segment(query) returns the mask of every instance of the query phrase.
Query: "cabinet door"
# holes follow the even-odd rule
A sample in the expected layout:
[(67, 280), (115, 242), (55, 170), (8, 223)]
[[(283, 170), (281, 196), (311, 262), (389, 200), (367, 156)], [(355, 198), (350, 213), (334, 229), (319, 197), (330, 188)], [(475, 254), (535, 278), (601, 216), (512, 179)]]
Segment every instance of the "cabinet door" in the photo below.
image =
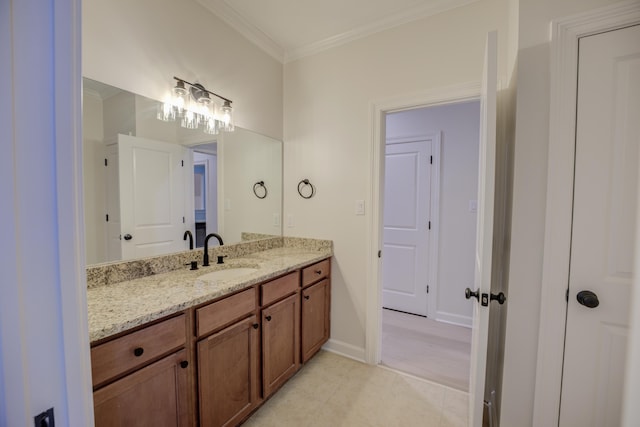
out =
[(262, 322), (263, 332), (262, 336), (263, 356), (263, 385), (265, 398), (278, 388), (298, 370), (300, 363), (299, 337), (300, 329), (299, 293), (296, 293), (262, 310)]
[(189, 426), (188, 374), (188, 364), (186, 360), (186, 351), (182, 350), (135, 372), (94, 392), (94, 414), (96, 427), (108, 427), (125, 426), (130, 427)]
[(253, 410), (258, 403), (259, 324), (256, 315), (240, 321), (213, 335), (198, 342), (198, 367), (200, 406), (200, 424), (207, 427), (230, 426), (236, 425)]
[(329, 338), (330, 325), (329, 323), (330, 315), (329, 311), (330, 301), (330, 291), (329, 280), (325, 279), (318, 283), (302, 290), (301, 340), (302, 358), (303, 363), (310, 359), (321, 347)]

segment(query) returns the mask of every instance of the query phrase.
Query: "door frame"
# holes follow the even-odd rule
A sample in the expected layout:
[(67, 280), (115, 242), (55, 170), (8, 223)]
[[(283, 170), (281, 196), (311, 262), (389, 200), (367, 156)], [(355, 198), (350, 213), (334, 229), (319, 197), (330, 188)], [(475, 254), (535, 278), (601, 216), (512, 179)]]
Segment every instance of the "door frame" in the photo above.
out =
[(367, 287), (366, 300), (366, 312), (365, 361), (370, 364), (379, 364), (381, 360), (382, 297), (382, 263), (377, 252), (382, 249), (383, 225), (383, 197), (386, 136), (385, 115), (389, 113), (412, 109), (469, 101), (479, 99), (481, 91), (480, 81), (434, 89), (424, 93), (397, 97), (373, 101), (370, 106), (370, 135), (369, 156), (371, 167), (369, 194), (371, 202), (371, 214), (368, 221), (369, 231), (367, 245), (368, 249), (366, 283), (371, 284)]
[(578, 41), (583, 37), (640, 23), (640, 3), (630, 2), (601, 8), (552, 22), (551, 51), (551, 88), (548, 165), (543, 268), (533, 422), (534, 426), (558, 425), (559, 417), (567, 305), (565, 293), (568, 285), (572, 220), (572, 203), (573, 197), (578, 57)]
[[(431, 166), (429, 216), (432, 226), (430, 231), (428, 253), (428, 273), (426, 278), (427, 282), (430, 287), (428, 292), (426, 312), (428, 318), (435, 318), (437, 314), (437, 305), (438, 275), (437, 273), (438, 261), (440, 194), (440, 167), (441, 145), (441, 131), (416, 135), (387, 138), (385, 137), (385, 149), (387, 143), (395, 144), (404, 143), (431, 141), (431, 155), (433, 159)], [(382, 217), (383, 225), (384, 228), (384, 217)]]

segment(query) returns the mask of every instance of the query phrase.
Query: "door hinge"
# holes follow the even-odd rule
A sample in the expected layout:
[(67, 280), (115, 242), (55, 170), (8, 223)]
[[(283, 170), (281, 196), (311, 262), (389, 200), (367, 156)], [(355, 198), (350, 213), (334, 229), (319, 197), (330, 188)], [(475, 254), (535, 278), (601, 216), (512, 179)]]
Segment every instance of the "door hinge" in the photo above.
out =
[(569, 287), (567, 287), (565, 297), (567, 303), (569, 300)]
[(110, 221), (109, 220), (109, 216), (110, 215), (106, 214), (106, 222)]
[(429, 294), (430, 288), (428, 284), (426, 287), (426, 293)]
[(431, 230), (431, 221), (428, 221), (428, 229)]
[(185, 218), (183, 215), (182, 220), (184, 224), (185, 222)]
[(433, 164), (433, 156), (430, 156), (430, 164)]
[(108, 166), (108, 160), (106, 157), (104, 160), (104, 165), (105, 167)]
[(181, 160), (181, 166), (184, 167), (184, 160)]
[(378, 258), (381, 258), (382, 254), (382, 252), (380, 249), (378, 252)]

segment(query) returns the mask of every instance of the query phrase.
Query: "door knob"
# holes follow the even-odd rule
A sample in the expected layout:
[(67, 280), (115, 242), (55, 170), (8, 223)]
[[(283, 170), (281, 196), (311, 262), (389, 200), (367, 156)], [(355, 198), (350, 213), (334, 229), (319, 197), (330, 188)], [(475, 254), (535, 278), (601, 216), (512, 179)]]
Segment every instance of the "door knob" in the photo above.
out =
[(469, 288), (466, 288), (465, 291), (465, 298), (468, 299), (472, 298), (473, 297), (479, 300), (479, 290), (473, 291)]
[(594, 308), (599, 305), (599, 301), (597, 296), (594, 292), (587, 290), (583, 290), (578, 293), (576, 297), (578, 302), (583, 305), (589, 308)]
[(496, 300), (501, 306), (506, 300), (506, 298), (503, 292), (499, 292), (501, 293), (495, 294), (491, 293), (490, 298), (491, 301)]
[(124, 240), (128, 240), (127, 241), (132, 239), (132, 236), (130, 234), (126, 234), (123, 236)]

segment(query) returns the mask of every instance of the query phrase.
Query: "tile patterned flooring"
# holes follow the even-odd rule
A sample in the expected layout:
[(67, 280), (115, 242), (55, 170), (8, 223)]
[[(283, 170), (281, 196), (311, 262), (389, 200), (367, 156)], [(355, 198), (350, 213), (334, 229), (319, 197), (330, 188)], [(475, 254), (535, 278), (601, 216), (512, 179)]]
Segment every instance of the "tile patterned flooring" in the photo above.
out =
[(467, 425), (468, 400), (467, 393), (378, 366), (369, 365), (325, 351), (321, 351), (310, 361), (271, 398), (246, 421), (245, 427), (410, 427), (463, 427)]

